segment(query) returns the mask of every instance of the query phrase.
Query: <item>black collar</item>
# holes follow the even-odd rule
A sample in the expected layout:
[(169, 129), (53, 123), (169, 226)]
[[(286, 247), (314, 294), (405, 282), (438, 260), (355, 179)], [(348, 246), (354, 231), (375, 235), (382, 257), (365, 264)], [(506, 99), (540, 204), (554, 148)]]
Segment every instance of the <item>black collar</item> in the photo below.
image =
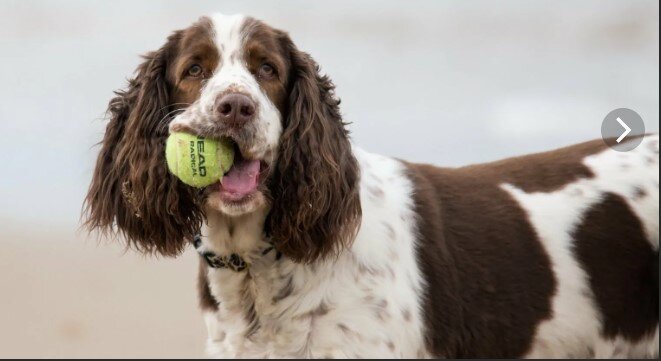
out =
[[(202, 251), (200, 247), (202, 243), (201, 234), (196, 234), (193, 240), (193, 244), (198, 253), (206, 262), (209, 267), (219, 269), (230, 269), (236, 272), (240, 272), (248, 268), (249, 264), (239, 255), (235, 253), (228, 255), (218, 255), (209, 251)], [(262, 257), (275, 249), (274, 246), (270, 246), (262, 252)], [(278, 251), (276, 251), (275, 261), (280, 260), (282, 253)]]

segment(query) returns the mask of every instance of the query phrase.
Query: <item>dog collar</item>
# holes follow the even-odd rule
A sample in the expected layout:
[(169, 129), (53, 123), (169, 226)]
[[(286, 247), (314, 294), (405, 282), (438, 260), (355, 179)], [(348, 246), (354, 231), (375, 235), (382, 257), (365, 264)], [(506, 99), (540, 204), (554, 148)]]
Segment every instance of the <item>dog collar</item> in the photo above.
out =
[(229, 269), (236, 272), (240, 272), (246, 269), (248, 264), (244, 260), (242, 257), (235, 253), (228, 255), (218, 255), (212, 252), (199, 250), (202, 242), (200, 234), (195, 234), (193, 241), (193, 245), (198, 253), (206, 262), (209, 267), (219, 269)]
[[(193, 245), (198, 253), (205, 261), (209, 267), (217, 269), (229, 269), (236, 272), (240, 272), (248, 268), (249, 264), (239, 255), (235, 253), (228, 255), (218, 255), (213, 252), (207, 251), (202, 251), (200, 247), (202, 243), (201, 234), (196, 234), (193, 240)], [(275, 250), (275, 246), (270, 246), (262, 251), (261, 255), (264, 256)], [(275, 260), (278, 261), (282, 257), (282, 253), (276, 250)]]
[(206, 262), (209, 267), (219, 269), (228, 269), (232, 270), (236, 272), (241, 272), (247, 268), (247, 263), (238, 254), (234, 253), (228, 256), (223, 256), (217, 255), (211, 252), (206, 252), (202, 254), (202, 256)]

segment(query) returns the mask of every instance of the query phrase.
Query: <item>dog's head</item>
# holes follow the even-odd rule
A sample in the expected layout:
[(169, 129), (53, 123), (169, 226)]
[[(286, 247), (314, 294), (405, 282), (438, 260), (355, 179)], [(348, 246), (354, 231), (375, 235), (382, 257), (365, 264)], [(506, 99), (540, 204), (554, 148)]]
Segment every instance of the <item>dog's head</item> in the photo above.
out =
[[(357, 184), (359, 172), (339, 110), (332, 82), (325, 76), (320, 75), (318, 66), (309, 55), (298, 50), (286, 33), (249, 17), (217, 15), (202, 18), (187, 29), (174, 32), (159, 50), (148, 53), (125, 91), (118, 91), (109, 104), (110, 117), (86, 201), (86, 226), (110, 232), (119, 231), (130, 243), (142, 251), (177, 255), (199, 229), (208, 212), (219, 212), (232, 218), (267, 209), (266, 231), (279, 250), (295, 260), (310, 261), (331, 253), (350, 239), (358, 224), (360, 213)], [(163, 146), (170, 131), (181, 131), (210, 138), (230, 137), (235, 145), (236, 155), (234, 165), (222, 181), (200, 191), (186, 186), (167, 171)]]

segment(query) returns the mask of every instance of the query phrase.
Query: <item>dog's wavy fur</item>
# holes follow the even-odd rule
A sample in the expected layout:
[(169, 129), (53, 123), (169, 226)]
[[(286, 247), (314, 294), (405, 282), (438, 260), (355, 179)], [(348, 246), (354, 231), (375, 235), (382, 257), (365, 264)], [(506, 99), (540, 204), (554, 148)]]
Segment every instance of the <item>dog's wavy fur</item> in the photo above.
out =
[(192, 238), (199, 230), (204, 216), (195, 190), (186, 186), (169, 173), (164, 156), (165, 141), (168, 135), (167, 124), (170, 118), (171, 108), (170, 100), (171, 87), (166, 78), (166, 68), (176, 55), (178, 42), (181, 37), (181, 30), (168, 37), (167, 43), (160, 50), (146, 54), (143, 62), (137, 69), (135, 78), (130, 80), (127, 88), (116, 92), (116, 96), (109, 102), (108, 111), (110, 119), (104, 136), (90, 187), (85, 200), (86, 226), (90, 229), (98, 229), (107, 233), (119, 232), (128, 243), (139, 251), (174, 256), (180, 254), (186, 244), (183, 240)]
[(290, 55), (292, 67), (288, 114), (283, 134), (280, 141), (279, 159), (270, 188), (273, 195), (272, 208), (267, 221), (267, 230), (278, 249), (294, 260), (311, 262), (322, 256), (334, 253), (348, 240), (352, 239), (361, 215), (357, 184), (359, 177), (357, 163), (351, 151), (348, 135), (338, 107), (340, 102), (334, 95), (334, 85), (328, 77), (319, 74), (319, 67), (308, 54), (298, 51), (289, 38), (284, 37), (284, 45)]

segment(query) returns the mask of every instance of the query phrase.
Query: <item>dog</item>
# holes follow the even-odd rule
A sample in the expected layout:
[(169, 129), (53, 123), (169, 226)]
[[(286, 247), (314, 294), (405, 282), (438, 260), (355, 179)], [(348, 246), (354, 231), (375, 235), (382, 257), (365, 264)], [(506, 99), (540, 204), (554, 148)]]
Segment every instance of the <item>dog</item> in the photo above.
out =
[[(493, 357), (658, 357), (659, 135), (646, 135), (636, 150), (617, 153), (600, 139), (548, 152), (458, 168), (446, 168), (414, 163), (369, 153), (351, 142), (332, 83), (309, 54), (299, 50), (286, 33), (248, 16), (214, 14), (170, 35), (161, 49), (148, 53), (127, 86), (109, 102), (109, 117), (85, 205), (86, 227), (122, 238), (138, 251), (176, 257), (190, 244), (200, 253), (199, 296), (208, 331), (207, 352), (215, 357), (362, 357)], [(210, 138), (231, 138), (237, 156), (233, 166), (220, 182), (202, 189), (189, 188), (168, 172), (163, 151), (166, 138), (174, 131)]]

